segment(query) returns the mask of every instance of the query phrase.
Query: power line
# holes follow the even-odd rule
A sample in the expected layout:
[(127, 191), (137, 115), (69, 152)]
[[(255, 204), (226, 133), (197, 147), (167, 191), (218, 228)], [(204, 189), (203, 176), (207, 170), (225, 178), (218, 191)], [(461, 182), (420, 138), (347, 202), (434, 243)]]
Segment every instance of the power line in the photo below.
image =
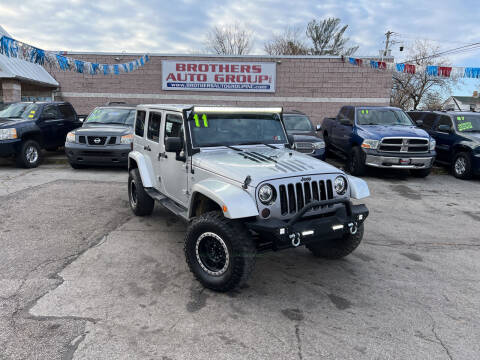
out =
[(415, 61), (423, 60), (437, 57), (442, 56), (458, 54), (480, 49), (480, 42), (476, 42), (478, 43), (474, 43), (451, 49), (432, 54), (421, 58), (417, 58), (409, 60), (404, 61), (404, 63)]

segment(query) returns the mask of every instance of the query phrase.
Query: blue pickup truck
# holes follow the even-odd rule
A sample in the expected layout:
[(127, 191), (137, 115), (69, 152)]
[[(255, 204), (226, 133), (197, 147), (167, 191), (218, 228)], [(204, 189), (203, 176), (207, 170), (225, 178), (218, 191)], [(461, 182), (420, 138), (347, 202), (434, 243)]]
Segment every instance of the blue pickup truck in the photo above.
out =
[(360, 176), (365, 174), (367, 166), (382, 168), (409, 169), (413, 176), (420, 177), (428, 176), (435, 158), (435, 140), (424, 130), (418, 127), (404, 111), (398, 108), (392, 107), (358, 106), (343, 106), (336, 118), (324, 118), (322, 125), (323, 135), (327, 151), (334, 152), (347, 159), (347, 170), (353, 175)]

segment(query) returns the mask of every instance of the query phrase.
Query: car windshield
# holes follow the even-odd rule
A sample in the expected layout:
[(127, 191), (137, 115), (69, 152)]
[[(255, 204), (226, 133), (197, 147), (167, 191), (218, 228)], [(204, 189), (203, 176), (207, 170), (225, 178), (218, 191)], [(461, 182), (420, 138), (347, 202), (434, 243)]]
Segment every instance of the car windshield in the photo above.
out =
[(480, 132), (480, 114), (471, 114), (467, 115), (462, 115), (454, 116), (455, 121), (457, 129), (460, 132)]
[(194, 147), (226, 146), (238, 145), (259, 144), (284, 144), (287, 142), (285, 133), (278, 114), (216, 114), (193, 114), (189, 121), (192, 137), (192, 142)]
[(312, 125), (308, 117), (304, 115), (284, 115), (284, 122), (287, 132), (302, 131), (313, 131)]
[(401, 110), (389, 109), (368, 109), (357, 109), (356, 111), (357, 125), (373, 125), (396, 126), (410, 126), (414, 125), (412, 121), (405, 112)]
[(24, 111), (28, 104), (24, 103), (13, 103), (5, 106), (0, 112), (0, 117), (3, 118), (21, 118)]
[(123, 124), (133, 126), (134, 121), (135, 117), (135, 109), (111, 108), (96, 108), (87, 118), (84, 123), (92, 123), (115, 124)]

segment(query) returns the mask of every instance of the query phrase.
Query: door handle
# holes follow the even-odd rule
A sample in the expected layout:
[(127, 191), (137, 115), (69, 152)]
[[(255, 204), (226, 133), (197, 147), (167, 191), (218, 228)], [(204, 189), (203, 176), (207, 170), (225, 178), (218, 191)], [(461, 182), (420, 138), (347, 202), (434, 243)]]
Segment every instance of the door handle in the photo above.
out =
[(158, 156), (158, 160), (160, 160), (162, 158), (166, 158), (168, 157), (166, 153), (167, 152), (161, 152), (163, 153), (159, 153)]
[(151, 150), (150, 146), (146, 145), (148, 146), (144, 146), (144, 150), (148, 151), (152, 151)]

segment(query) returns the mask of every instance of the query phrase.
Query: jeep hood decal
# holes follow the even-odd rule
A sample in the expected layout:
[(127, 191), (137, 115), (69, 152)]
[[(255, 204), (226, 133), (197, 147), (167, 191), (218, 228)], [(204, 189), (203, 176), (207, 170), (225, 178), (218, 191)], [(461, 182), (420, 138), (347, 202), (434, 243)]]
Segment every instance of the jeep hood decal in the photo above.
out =
[(243, 182), (247, 175), (250, 175), (252, 179), (251, 186), (255, 186), (259, 183), (266, 180), (285, 177), (307, 175), (322, 173), (341, 173), (340, 170), (324, 162), (304, 154), (288, 149), (275, 149), (262, 146), (254, 147), (242, 147), (242, 151), (236, 151), (232, 149), (218, 149), (203, 151), (194, 155), (193, 160), (194, 166), (201, 168), (240, 182)]

